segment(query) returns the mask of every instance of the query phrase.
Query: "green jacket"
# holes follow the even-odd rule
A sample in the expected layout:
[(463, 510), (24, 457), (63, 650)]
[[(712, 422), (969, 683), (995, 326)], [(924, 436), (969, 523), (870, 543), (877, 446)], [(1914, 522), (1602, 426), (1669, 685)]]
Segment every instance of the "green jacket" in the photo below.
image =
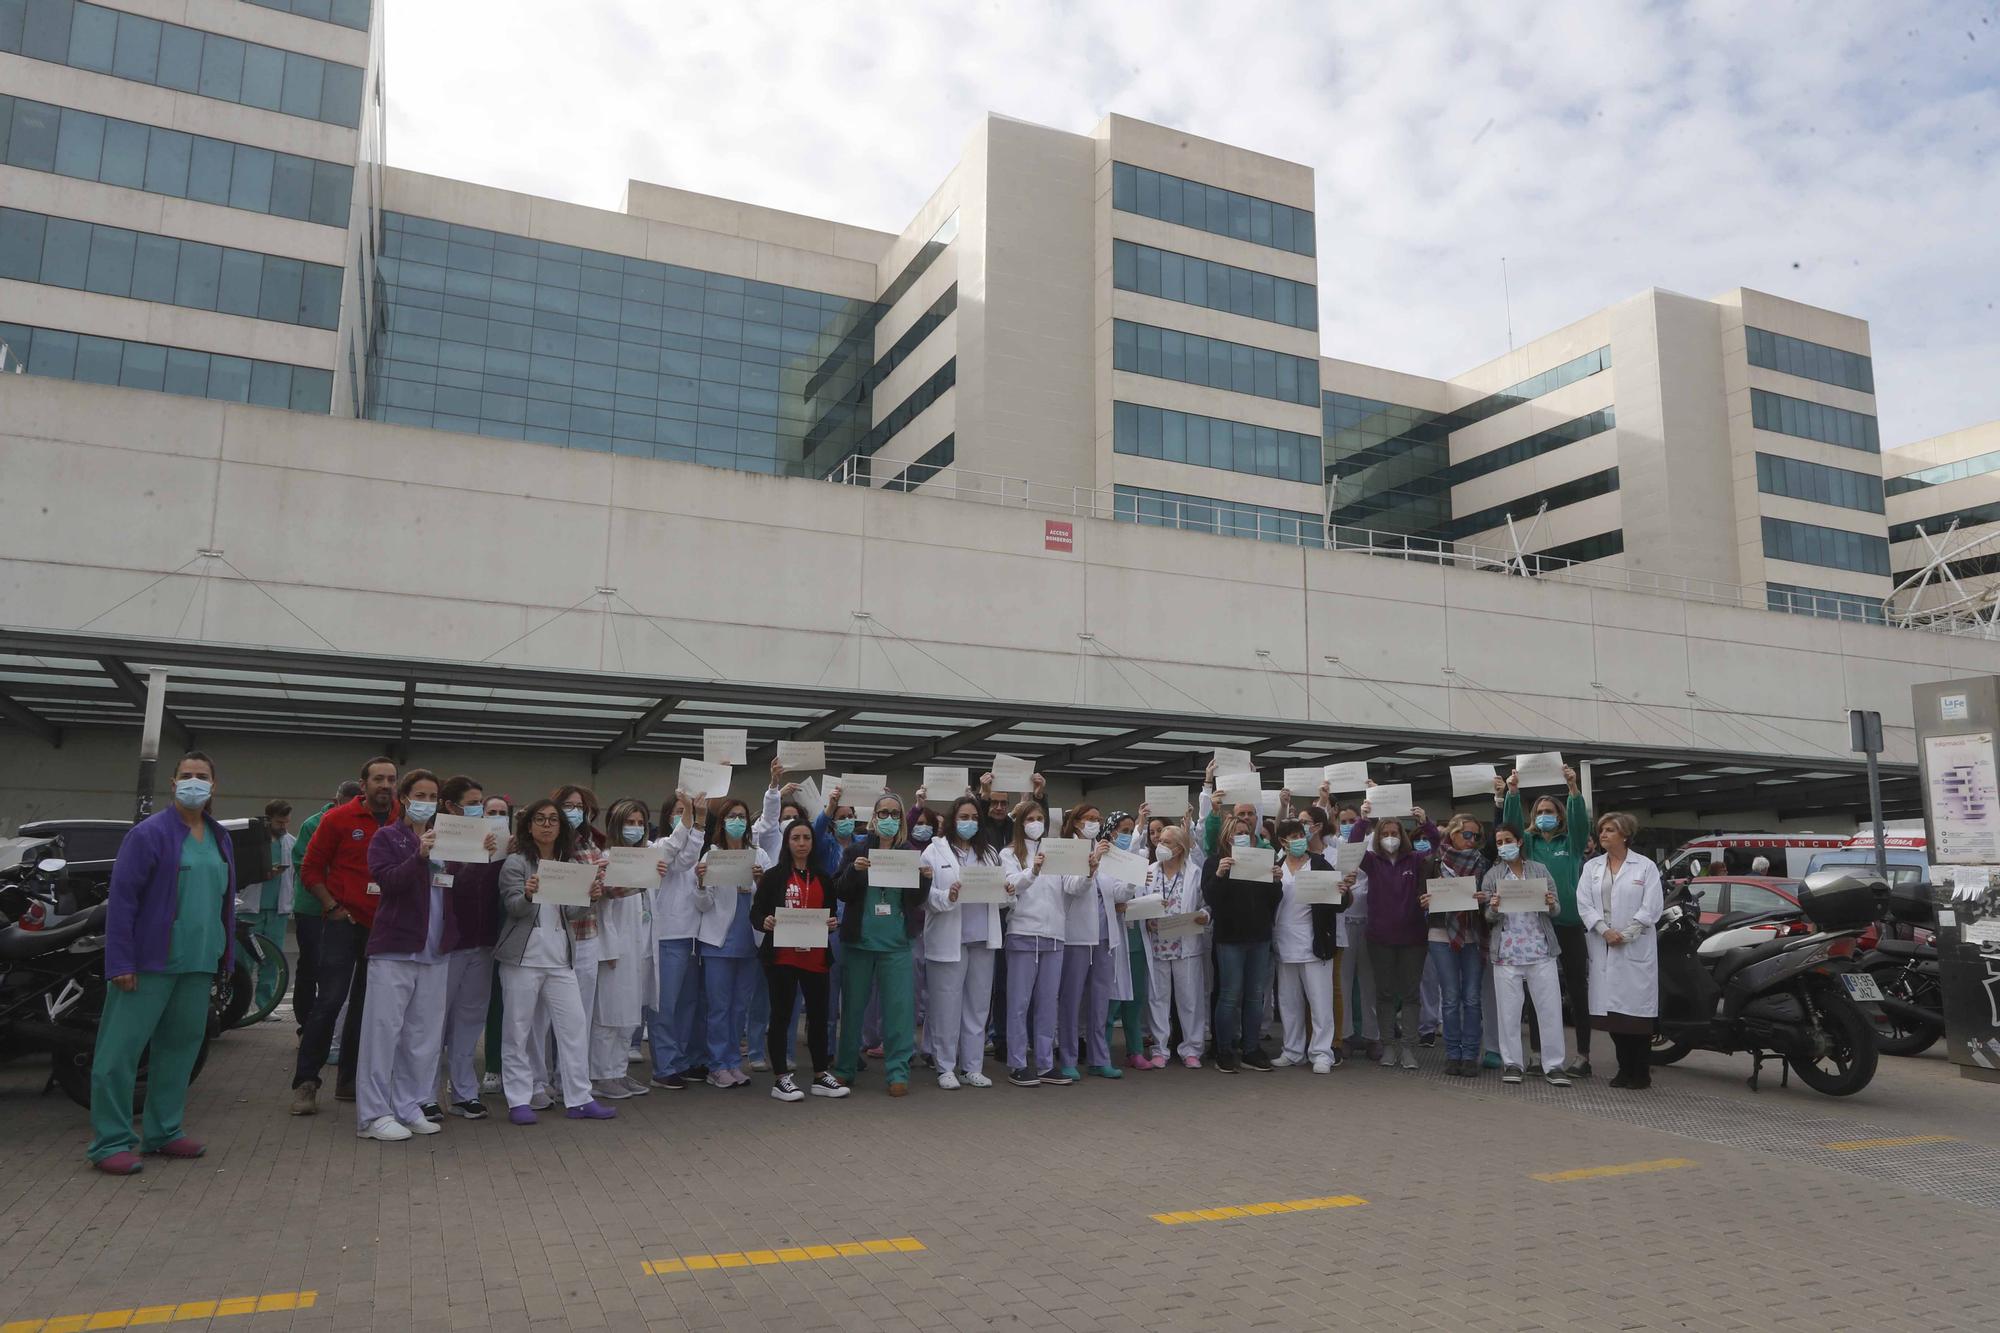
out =
[(330, 802), (301, 823), (294, 846), (294, 891), (292, 911), (295, 916), (321, 916), (325, 912), (322, 903), (304, 884), (302, 875), (296, 872), (303, 866), (306, 852), (324, 814), (334, 807)]
[(1518, 790), (1509, 790), (1503, 806), (1499, 821), (1522, 829), (1529, 859), (1545, 867), (1555, 884), (1558, 900), (1555, 923), (1566, 926), (1582, 926), (1576, 900), (1578, 882), (1591, 832), (1589, 812), (1581, 795), (1573, 792), (1568, 796), (1563, 828), (1555, 833), (1544, 833), (1527, 826)]

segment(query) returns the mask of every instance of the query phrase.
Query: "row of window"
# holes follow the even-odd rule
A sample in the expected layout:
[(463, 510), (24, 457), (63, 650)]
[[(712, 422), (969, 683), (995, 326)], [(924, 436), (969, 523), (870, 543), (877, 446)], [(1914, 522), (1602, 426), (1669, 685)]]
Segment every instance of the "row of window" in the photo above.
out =
[[(1945, 571), (1962, 580), (2000, 573), (2000, 552), (1946, 562), (1936, 577), (1940, 579)], [(1899, 586), (1915, 577), (1922, 571), (1914, 568), (1893, 572), (1892, 581)]]
[(1318, 329), (1315, 286), (1239, 267), (1180, 254), (1120, 239), (1114, 241), (1114, 284), (1116, 288), (1302, 329)]
[(1433, 411), (1330, 391), (1323, 395), (1322, 414), (1326, 483), (1331, 493), (1330, 516), (1335, 523), (1350, 524), (1376, 531), (1410, 534), (1429, 533), (1449, 520), (1449, 417)]
[(955, 461), (955, 434), (950, 434), (884, 484), (883, 490), (911, 491), (918, 489)]
[(0, 207), (0, 278), (326, 329), (338, 324), (342, 271), (338, 267)]
[(365, 32), (369, 26), (372, 0), (247, 0), (248, 3), (310, 19), (331, 23)]
[(1753, 426), (1760, 429), (1878, 454), (1881, 450), (1877, 421), (1875, 416), (1849, 411), (1752, 388)]
[(1612, 362), (1611, 348), (1607, 345), (1483, 397), (1451, 412), (1454, 430), (1470, 425), (1577, 381), (1611, 368)]
[(1753, 327), (1746, 327), (1748, 359), (1752, 365), (1873, 394), (1872, 362), (1868, 356)]
[(1486, 475), (1613, 429), (1616, 423), (1615, 408), (1607, 407), (1564, 422), (1462, 461), (1450, 468), (1450, 482), (1455, 484)]
[[(851, 452), (863, 458), (872, 457), (922, 412), (954, 387), (956, 382), (956, 357), (945, 363), (859, 439)], [(821, 453), (810, 460), (822, 471), (829, 470), (838, 463), (840, 455)]]
[[(955, 209), (911, 258), (870, 307), (867, 314), (826, 358), (808, 386), (808, 396), (817, 396), (822, 382), (841, 375), (856, 364), (865, 365), (873, 358), (876, 329), (880, 322), (944, 251), (959, 232), (959, 214)], [(870, 389), (886, 375), (885, 371), (865, 388), (849, 397), (853, 406), (862, 410), (868, 406)], [(852, 384), (860, 381), (850, 374), (844, 382)]]
[(1322, 440), (1305, 434), (1121, 401), (1114, 403), (1114, 453), (1157, 459), (1311, 484), (1320, 484)]
[(1323, 547), (1325, 526), (1319, 514), (1295, 511), (1146, 488), (1115, 485), (1112, 519), (1144, 525), (1194, 530), (1284, 544)]
[(247, 403), (324, 415), (330, 410), (332, 379), (331, 371), (201, 351), (37, 327), (0, 323), (0, 340), (9, 345), (8, 372), (18, 361), (30, 374), (59, 379), (155, 390), (186, 396)]
[(2000, 450), (1964, 459), (1912, 471), (1904, 475), (1886, 479), (1885, 486), (1887, 495), (1896, 495), (1989, 473), (2000, 469)]
[(1886, 623), (1886, 604), (1884, 599), (1783, 583), (1771, 582), (1766, 584), (1768, 610), (1848, 621), (1881, 624)]
[(1445, 525), (1441, 535), (1445, 540), (1456, 541), (1503, 526), (1510, 517), (1524, 521), (1543, 509), (1555, 510), (1619, 490), (1619, 470), (1612, 467), (1458, 517)]
[(75, 0), (0, 0), (0, 51), (349, 128), (359, 126), (364, 71), (356, 67)]
[(1966, 530), (1986, 524), (2000, 521), (2000, 502), (1992, 502), (1928, 516), (1921, 519), (1890, 525), (1888, 532), (1890, 542), (1918, 540), (1920, 525), (1924, 532), (1935, 537), (1949, 530), (1955, 522), (1959, 530)]
[(1763, 493), (1880, 514), (1885, 512), (1883, 485), (1879, 476), (1761, 452), (1755, 454), (1759, 487)]
[(348, 166), (0, 94), (0, 163), (205, 203), (346, 228), (348, 224), (352, 169)]
[(1762, 520), (1762, 540), (1764, 553), (1767, 557), (1791, 562), (1886, 576), (1889, 572), (1889, 542), (1880, 537), (1839, 529), (1764, 516)]
[[(956, 308), (957, 286), (955, 282), (943, 292), (928, 310), (911, 325), (890, 349), (872, 364), (845, 398), (822, 411), (806, 438), (808, 451), (816, 449), (821, 442), (855, 423), (864, 430), (869, 423), (873, 391), (921, 345)], [(817, 389), (831, 382), (825, 378), (829, 367), (825, 365), (806, 386), (808, 398)], [(864, 326), (872, 333), (874, 320), (864, 321)]]
[(1314, 214), (1310, 211), (1116, 161), (1113, 165), (1113, 208), (1310, 257), (1315, 254)]
[(1585, 563), (1618, 555), (1624, 551), (1623, 531), (1621, 530), (1600, 534), (1551, 547), (1525, 557), (1532, 572), (1540, 573), (1559, 568), (1565, 564)]
[(1320, 403), (1318, 360), (1118, 319), (1114, 324), (1114, 368), (1182, 382), (1305, 405)]

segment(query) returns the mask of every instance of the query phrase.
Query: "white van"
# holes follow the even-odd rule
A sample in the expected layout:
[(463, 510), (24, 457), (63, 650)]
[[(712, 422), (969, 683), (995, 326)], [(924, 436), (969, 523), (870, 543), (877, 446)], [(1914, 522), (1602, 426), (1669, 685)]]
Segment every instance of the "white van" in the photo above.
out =
[(1769, 860), (1768, 875), (1784, 878), (1802, 878), (1814, 855), (1836, 851), (1850, 845), (1853, 834), (1785, 833), (1737, 833), (1713, 835), (1692, 840), (1679, 848), (1661, 869), (1664, 879), (1688, 878), (1700, 875), (1751, 875), (1753, 862), (1760, 856)]
[[(1883, 842), (1890, 883), (1893, 888), (1929, 882), (1931, 866), (1928, 860), (1927, 837), (1923, 831), (1885, 831)], [(1816, 854), (1811, 858), (1806, 870), (1807, 874), (1830, 867), (1853, 866), (1872, 870), (1876, 862), (1873, 831), (1856, 835), (1841, 848)]]

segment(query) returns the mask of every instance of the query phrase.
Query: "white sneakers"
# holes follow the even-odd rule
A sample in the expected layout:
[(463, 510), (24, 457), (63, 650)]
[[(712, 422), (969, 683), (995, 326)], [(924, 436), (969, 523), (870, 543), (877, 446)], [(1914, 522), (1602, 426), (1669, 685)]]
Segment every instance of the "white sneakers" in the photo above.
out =
[(833, 1098), (843, 1098), (849, 1096), (851, 1090), (842, 1084), (829, 1072), (819, 1074), (812, 1083), (810, 1089), (812, 1095)]
[(963, 1074), (960, 1079), (964, 1085), (976, 1088), (988, 1088), (993, 1086), (993, 1081), (982, 1073), (971, 1071)]
[(948, 1069), (944, 1069), (939, 1072), (937, 1080), (939, 1088), (943, 1090), (958, 1090), (961, 1086), (960, 1081), (954, 1072)]
[(485, 1073), (480, 1080), (480, 1090), (486, 1092), (495, 1092), (501, 1090), (501, 1080), (499, 1075), (494, 1073)]
[(771, 1097), (786, 1102), (795, 1102), (803, 1100), (806, 1094), (798, 1088), (792, 1075), (788, 1073), (779, 1077), (774, 1083), (771, 1090)]
[(1383, 1052), (1379, 1060), (1380, 1067), (1394, 1069), (1398, 1063), (1398, 1048), (1395, 1042), (1386, 1042), (1383, 1047)]
[(1272, 1069), (1286, 1068), (1304, 1063), (1303, 1059), (1297, 1059), (1282, 1053), (1271, 1060)]
[(554, 1103), (547, 1086), (537, 1086), (532, 1093), (529, 1103), (530, 1108), (537, 1111), (550, 1109)]
[(619, 1080), (632, 1096), (638, 1096), (649, 1095), (652, 1089), (648, 1084), (627, 1074)]
[(1402, 1048), (1401, 1059), (1401, 1068), (1406, 1071), (1415, 1071), (1420, 1067), (1414, 1052), (1416, 1048), (1406, 1043)]
[[(412, 1137), (412, 1130), (392, 1116), (383, 1116), (357, 1130), (357, 1137), (388, 1142), (406, 1141)], [(438, 1127), (432, 1125), (429, 1132), (436, 1132)]]
[(420, 1115), (417, 1120), (410, 1122), (400, 1122), (409, 1132), (420, 1135), (428, 1135), (442, 1132), (442, 1123), (432, 1121)]
[(1317, 1075), (1329, 1074), (1333, 1067), (1331, 1060), (1322, 1056), (1312, 1061), (1312, 1072)]

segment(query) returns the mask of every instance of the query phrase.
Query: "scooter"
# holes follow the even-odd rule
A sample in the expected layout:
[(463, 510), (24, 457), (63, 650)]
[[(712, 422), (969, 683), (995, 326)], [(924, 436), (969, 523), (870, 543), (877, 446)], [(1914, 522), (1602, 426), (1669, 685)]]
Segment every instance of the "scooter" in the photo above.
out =
[[(1883, 997), (1874, 979), (1855, 964), (1856, 939), (1877, 914), (1877, 901), (1886, 895), (1886, 882), (1829, 871), (1811, 877), (1801, 893), (1801, 909), (1766, 913), (1702, 932), (1698, 903), (1682, 888), (1669, 902), (1658, 923), (1660, 1018), (1652, 1053), (1653, 1064), (1672, 1064), (1694, 1049), (1752, 1055), (1751, 1087), (1757, 1090), (1765, 1060), (1780, 1059), (1783, 1085), (1794, 1071), (1812, 1089), (1834, 1097), (1855, 1094), (1872, 1080), (1878, 1061), (1873, 1008)], [(1787, 919), (1802, 915), (1816, 928), (1808, 935), (1783, 934)]]
[[(234, 967), (228, 971), (218, 971), (212, 994), (211, 1008), (220, 1031), (252, 1026), (267, 1019), (287, 993), (290, 982), (290, 967), (284, 953), (253, 928), (249, 914), (242, 911), (239, 898), (235, 930)], [(261, 1005), (256, 1000), (257, 982), (269, 970), (275, 977), (269, 1000)]]
[(1860, 968), (1875, 980), (1884, 997), (1876, 1024), (1878, 1048), (1887, 1055), (1914, 1056), (1928, 1049), (1943, 1036), (1945, 1027), (1939, 958), (1934, 937), (1930, 941), (1898, 939), (1885, 934), (1859, 959)]

